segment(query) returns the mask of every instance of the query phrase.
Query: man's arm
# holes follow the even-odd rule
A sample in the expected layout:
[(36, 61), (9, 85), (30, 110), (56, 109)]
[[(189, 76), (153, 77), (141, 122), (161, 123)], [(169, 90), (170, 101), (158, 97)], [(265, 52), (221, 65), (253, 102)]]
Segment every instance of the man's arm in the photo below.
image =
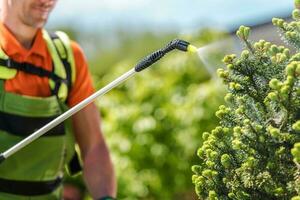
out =
[(97, 108), (94, 103), (92, 103), (72, 117), (73, 124), (75, 136), (75, 138), (81, 150), (81, 154), (83, 159), (83, 173), (86, 184), (93, 198), (95, 199), (106, 196), (116, 197), (116, 181), (112, 162), (110, 158), (109, 151), (106, 144), (100, 128), (100, 116)]

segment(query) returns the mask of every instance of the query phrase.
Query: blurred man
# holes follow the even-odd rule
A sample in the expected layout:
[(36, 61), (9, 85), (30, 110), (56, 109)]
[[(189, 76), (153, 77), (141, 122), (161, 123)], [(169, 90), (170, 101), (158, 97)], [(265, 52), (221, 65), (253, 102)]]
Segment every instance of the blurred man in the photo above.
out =
[[(92, 81), (87, 67), (87, 63), (82, 51), (77, 43), (68, 40), (67, 36), (62, 32), (48, 33), (43, 28), (57, 0), (0, 0), (0, 47), (0, 152), (4, 151), (65, 111), (67, 107), (72, 107), (93, 93)], [(78, 166), (74, 154), (74, 141), (78, 144), (82, 159), (84, 179), (87, 187), (94, 199), (113, 199), (116, 195), (116, 182), (113, 167), (106, 144), (100, 129), (100, 118), (96, 106), (92, 103), (72, 117), (71, 121), (59, 125), (37, 140), (21, 150), (0, 164), (0, 199), (8, 200), (21, 199), (61, 199), (61, 188), (62, 174), (65, 164), (71, 163), (71, 171), (77, 170)]]

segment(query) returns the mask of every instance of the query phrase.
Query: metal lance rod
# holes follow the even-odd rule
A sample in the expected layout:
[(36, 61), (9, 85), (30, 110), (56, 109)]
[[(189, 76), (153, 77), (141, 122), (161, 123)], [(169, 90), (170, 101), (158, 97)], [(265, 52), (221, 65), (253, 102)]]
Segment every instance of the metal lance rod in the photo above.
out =
[(149, 67), (156, 62), (161, 58), (167, 53), (175, 49), (183, 51), (197, 52), (197, 48), (182, 40), (177, 39), (173, 40), (163, 48), (150, 54), (143, 59), (133, 68), (116, 79), (90, 96), (79, 103), (47, 124), (36, 131), (4, 152), (0, 154), (0, 164), (4, 161), (9, 157), (32, 142), (46, 133), (50, 130), (58, 125), (85, 107), (92, 102), (97, 98), (102, 96), (128, 79), (137, 73)]

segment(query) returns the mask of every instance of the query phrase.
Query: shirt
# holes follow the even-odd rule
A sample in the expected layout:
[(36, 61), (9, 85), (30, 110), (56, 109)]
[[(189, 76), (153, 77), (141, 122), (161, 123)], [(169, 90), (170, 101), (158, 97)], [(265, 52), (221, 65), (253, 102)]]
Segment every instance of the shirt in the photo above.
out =
[[(3, 51), (12, 59), (18, 62), (26, 62), (45, 69), (52, 72), (52, 59), (50, 53), (48, 52), (47, 45), (43, 37), (42, 30), (38, 29), (37, 33), (34, 39), (32, 47), (29, 49), (25, 49), (18, 41), (13, 34), (4, 24), (0, 22), (0, 45)], [(71, 48), (73, 49), (76, 71), (76, 77), (68, 96), (67, 104), (71, 107), (75, 105), (92, 94), (94, 91), (91, 76), (88, 70), (87, 61), (81, 48), (75, 41), (71, 41)], [(23, 95), (41, 97), (46, 97), (51, 95), (51, 91), (49, 85), (49, 79), (46, 77), (41, 77), (23, 72), (19, 70), (14, 78), (5, 81), (4, 87), (5, 91)]]

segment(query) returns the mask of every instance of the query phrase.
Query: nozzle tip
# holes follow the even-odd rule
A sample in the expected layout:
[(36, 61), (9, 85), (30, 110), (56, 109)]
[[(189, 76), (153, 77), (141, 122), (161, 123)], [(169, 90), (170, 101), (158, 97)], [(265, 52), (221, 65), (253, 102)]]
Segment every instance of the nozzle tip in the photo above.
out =
[(187, 47), (187, 51), (192, 53), (196, 53), (197, 52), (197, 48), (195, 46), (191, 45), (190, 45)]

